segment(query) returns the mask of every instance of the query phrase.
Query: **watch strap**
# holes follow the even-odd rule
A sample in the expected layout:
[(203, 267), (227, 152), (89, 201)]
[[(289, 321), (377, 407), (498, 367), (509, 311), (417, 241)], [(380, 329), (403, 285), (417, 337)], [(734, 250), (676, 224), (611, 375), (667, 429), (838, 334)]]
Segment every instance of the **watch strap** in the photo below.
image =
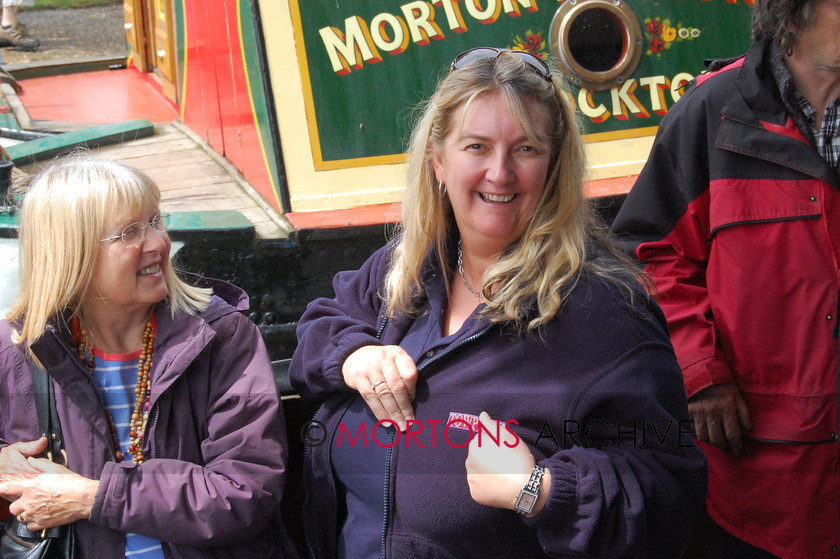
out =
[(538, 492), (541, 484), (542, 478), (544, 474), (545, 469), (539, 465), (535, 465), (531, 473), (528, 483), (526, 484), (525, 488), (533, 492)]

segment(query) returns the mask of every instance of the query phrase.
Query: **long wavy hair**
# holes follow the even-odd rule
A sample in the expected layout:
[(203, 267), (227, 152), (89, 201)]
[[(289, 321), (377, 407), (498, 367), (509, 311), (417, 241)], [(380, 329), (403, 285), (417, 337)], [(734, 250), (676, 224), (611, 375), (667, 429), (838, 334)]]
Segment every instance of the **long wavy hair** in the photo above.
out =
[[(526, 109), (526, 101), (531, 100), (546, 110), (551, 157), (547, 181), (542, 198), (523, 235), (486, 270), (480, 287), (487, 304), (481, 314), (497, 322), (511, 321), (519, 331), (535, 329), (553, 319), (584, 269), (630, 288), (638, 274), (628, 271), (633, 264), (611, 244), (605, 227), (598, 225), (583, 190), (585, 152), (578, 119), (563, 79), (555, 68), (549, 81), (517, 57), (502, 55), (494, 59), (480, 59), (443, 77), (429, 100), (418, 109), (421, 113), (410, 140), (407, 157), (407, 182), (402, 205), (403, 214), (383, 294), (388, 315), (400, 313), (416, 314), (421, 285), (421, 271), (427, 257), (432, 252), (441, 263), (448, 283), (454, 270), (446, 243), (456, 237), (457, 229), (448, 196), (438, 188), (433, 167), (434, 156), (443, 150), (446, 138), (459, 123), (454, 122), (457, 109), (476, 98), (498, 93), (531, 140), (538, 139)], [(595, 245), (603, 246), (618, 258), (589, 258)]]
[[(814, 4), (820, 0), (756, 0), (753, 10), (751, 26), (753, 41), (776, 40), (787, 55), (791, 55), (797, 32), (806, 28), (810, 25)], [(792, 24), (794, 31), (788, 29)]]
[[(99, 252), (100, 241), (109, 219), (114, 215), (135, 214), (144, 206), (159, 206), (160, 192), (153, 180), (140, 170), (115, 162), (73, 155), (50, 165), (22, 189), (25, 193), (20, 215), (19, 241), (20, 245), (19, 293), (6, 315), (7, 321), (21, 323), (13, 341), (31, 346), (44, 332), (50, 322), (80, 315), (81, 303), (85, 300)], [(172, 315), (181, 312), (196, 314), (206, 309), (212, 294), (211, 290), (193, 286), (180, 279), (171, 261), (164, 271)]]

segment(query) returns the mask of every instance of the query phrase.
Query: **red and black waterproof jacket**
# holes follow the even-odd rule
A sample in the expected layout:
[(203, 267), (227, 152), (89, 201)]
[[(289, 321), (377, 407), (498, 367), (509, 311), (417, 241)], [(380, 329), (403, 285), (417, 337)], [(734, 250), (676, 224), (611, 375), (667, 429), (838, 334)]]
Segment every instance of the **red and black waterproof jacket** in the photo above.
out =
[(737, 381), (753, 415), (753, 437), (812, 443), (831, 439), (837, 431), (836, 396), (838, 343), (836, 339), (840, 205), (837, 175), (800, 132), (786, 112), (771, 75), (763, 63), (769, 45), (756, 43), (746, 56), (714, 73), (703, 75), (664, 119), (649, 159), (612, 228), (644, 264), (657, 285), (689, 396), (713, 384)]
[[(613, 224), (613, 232), (643, 263), (656, 284), (689, 397), (714, 384), (735, 382), (748, 405), (752, 429), (744, 434), (751, 443), (741, 458), (704, 445), (710, 468), (709, 509), (715, 519), (736, 535), (775, 553), (792, 557), (825, 556), (840, 532), (837, 496), (838, 288), (840, 284), (840, 193), (837, 174), (802, 134), (787, 113), (767, 62), (770, 45), (759, 42), (743, 57), (714, 73), (702, 75), (663, 120), (647, 163)], [(811, 517), (816, 509), (823, 520), (804, 529), (801, 519)]]

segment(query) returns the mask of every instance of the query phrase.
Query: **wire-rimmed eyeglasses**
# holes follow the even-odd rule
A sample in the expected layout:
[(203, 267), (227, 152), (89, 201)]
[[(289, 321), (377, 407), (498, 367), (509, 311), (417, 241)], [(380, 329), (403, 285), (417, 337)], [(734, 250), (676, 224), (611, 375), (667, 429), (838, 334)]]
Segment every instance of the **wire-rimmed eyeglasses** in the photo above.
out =
[(100, 240), (100, 242), (113, 242), (119, 240), (125, 245), (136, 245), (140, 243), (144, 240), (147, 228), (150, 226), (159, 233), (163, 233), (169, 228), (171, 220), (171, 214), (167, 213), (159, 213), (152, 218), (148, 223), (137, 222), (130, 224), (124, 228), (120, 234), (105, 238)]
[(511, 49), (507, 49), (491, 47), (476, 47), (463, 52), (456, 57), (451, 64), (450, 69), (450, 73), (466, 66), (480, 59), (495, 59), (504, 54), (516, 57), (528, 65), (534, 71), (549, 82), (551, 81), (551, 71), (549, 67), (543, 59), (530, 52)]

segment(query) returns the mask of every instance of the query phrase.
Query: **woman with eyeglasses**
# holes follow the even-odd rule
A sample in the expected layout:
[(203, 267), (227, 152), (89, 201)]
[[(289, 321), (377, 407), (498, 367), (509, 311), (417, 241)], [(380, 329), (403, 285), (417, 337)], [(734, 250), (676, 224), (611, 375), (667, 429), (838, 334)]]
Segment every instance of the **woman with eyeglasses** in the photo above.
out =
[[(224, 282), (194, 277), (187, 282), (170, 262), (169, 215), (160, 211), (160, 190), (145, 173), (118, 163), (73, 157), (43, 170), (28, 187), (20, 214), (21, 279), (19, 296), (0, 325), (0, 495), (10, 501), (10, 513), (36, 535), (46, 528), (73, 523), (82, 559), (125, 557), (139, 558), (280, 557), (280, 528), (276, 521), (285, 477), (286, 445), (284, 421), (267, 353), (258, 330), (240, 311), (247, 309), (248, 297), (238, 288)], [(40, 366), (51, 378), (67, 457), (40, 458), (48, 442), (39, 433), (30, 370)]]
[(302, 394), (325, 401), (307, 430), (305, 527), (313, 558), (490, 557), (657, 557), (678, 551), (704, 501), (706, 485), (705, 459), (692, 440), (682, 380), (662, 314), (640, 283), (638, 269), (621, 258), (593, 217), (583, 193), (584, 151), (576, 117), (560, 77), (540, 58), (525, 52), (479, 47), (458, 56), (426, 105), (410, 139), (401, 233), (357, 270), (335, 276), (335, 298), (313, 301), (298, 325), (299, 344), (290, 368), (292, 381)]

